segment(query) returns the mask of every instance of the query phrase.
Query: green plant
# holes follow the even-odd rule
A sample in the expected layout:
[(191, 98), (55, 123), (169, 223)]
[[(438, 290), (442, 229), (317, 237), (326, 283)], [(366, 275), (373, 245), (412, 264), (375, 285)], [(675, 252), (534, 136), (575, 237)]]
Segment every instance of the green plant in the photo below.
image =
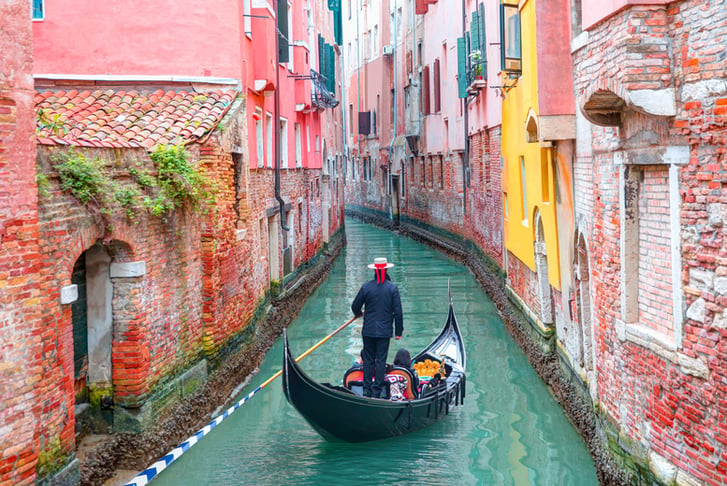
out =
[(39, 452), (38, 461), (36, 467), (36, 472), (39, 477), (44, 477), (60, 470), (66, 463), (66, 457), (62, 449), (61, 443), (59, 438), (55, 437), (49, 441), (43, 449)]
[[(192, 209), (198, 211), (206, 201), (212, 201), (211, 185), (196, 167), (189, 163), (188, 154), (183, 146), (157, 146), (150, 156), (156, 168), (156, 172), (146, 169), (139, 162), (127, 168), (132, 180), (121, 182), (113, 179), (110, 170), (101, 159), (88, 157), (83, 153), (72, 149), (67, 152), (57, 153), (51, 156), (51, 162), (59, 177), (61, 188), (68, 192), (106, 223), (107, 229), (111, 230), (111, 220), (116, 210), (124, 210), (128, 220), (135, 221), (139, 210), (146, 210), (156, 217), (162, 217), (169, 212), (190, 203)], [(38, 174), (39, 194), (47, 193), (48, 180), (44, 174)]]
[(103, 168), (103, 162), (96, 158), (88, 158), (83, 154), (72, 149), (64, 154), (54, 154), (51, 158), (53, 166), (60, 176), (61, 189), (70, 193), (83, 204), (94, 203), (102, 208), (108, 202), (107, 197), (110, 180)]
[(193, 209), (198, 209), (203, 201), (208, 199), (211, 195), (208, 182), (198, 169), (189, 163), (188, 154), (183, 146), (175, 145), (158, 145), (150, 155), (157, 168), (157, 181), (163, 197), (170, 201), (174, 208), (181, 207), (185, 201), (191, 202)]
[(50, 192), (49, 193), (50, 183), (47, 176), (43, 173), (36, 171), (36, 183), (38, 191), (39, 196), (44, 198), (49, 196)]

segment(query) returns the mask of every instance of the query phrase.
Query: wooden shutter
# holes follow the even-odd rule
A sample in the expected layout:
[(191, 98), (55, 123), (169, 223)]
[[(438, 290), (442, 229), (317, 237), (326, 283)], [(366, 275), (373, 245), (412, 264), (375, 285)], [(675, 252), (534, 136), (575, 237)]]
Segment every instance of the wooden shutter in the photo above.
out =
[(358, 131), (360, 135), (369, 135), (370, 131), (371, 121), (370, 112), (359, 112), (358, 117), (359, 127)]
[(429, 66), (425, 66), (423, 70), (423, 84), (422, 91), (423, 97), (422, 112), (425, 116), (430, 114), (430, 85)]
[(472, 18), (470, 26), (471, 36), (471, 51), (480, 50), (480, 26), (479, 15), (477, 11), (472, 13)]
[(433, 72), (433, 86), (434, 104), (434, 108), (433, 112), (438, 114), (441, 110), (441, 101), (440, 68), (440, 60), (436, 59), (434, 63)]
[(288, 5), (287, 0), (278, 0), (278, 5), (277, 18), (279, 35), (278, 33), (278, 63), (285, 63), (290, 61), (289, 56), (289, 50), (290, 36), (288, 30)]
[(467, 64), (468, 60), (467, 55), (465, 37), (457, 38), (457, 51), (458, 73), (458, 98), (467, 98), (467, 88), (468, 84), (467, 75)]

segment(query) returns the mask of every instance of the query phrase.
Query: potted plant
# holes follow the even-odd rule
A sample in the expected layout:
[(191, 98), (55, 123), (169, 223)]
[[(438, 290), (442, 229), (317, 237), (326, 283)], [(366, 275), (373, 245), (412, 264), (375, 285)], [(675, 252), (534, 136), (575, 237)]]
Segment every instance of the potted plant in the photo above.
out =
[(469, 56), (471, 60), (471, 64), (473, 68), (475, 75), (475, 79), (479, 80), (483, 80), (483, 61), (481, 51), (478, 49), (472, 51)]

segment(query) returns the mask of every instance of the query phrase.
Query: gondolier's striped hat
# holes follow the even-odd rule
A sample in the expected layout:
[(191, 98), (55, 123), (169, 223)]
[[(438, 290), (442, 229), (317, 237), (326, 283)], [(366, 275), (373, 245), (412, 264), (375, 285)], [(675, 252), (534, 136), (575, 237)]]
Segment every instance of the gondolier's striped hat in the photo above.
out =
[(385, 271), (386, 269), (394, 267), (394, 263), (389, 263), (386, 258), (375, 258), (373, 263), (368, 265), (368, 268), (375, 270), (377, 283), (380, 284), (385, 281)]

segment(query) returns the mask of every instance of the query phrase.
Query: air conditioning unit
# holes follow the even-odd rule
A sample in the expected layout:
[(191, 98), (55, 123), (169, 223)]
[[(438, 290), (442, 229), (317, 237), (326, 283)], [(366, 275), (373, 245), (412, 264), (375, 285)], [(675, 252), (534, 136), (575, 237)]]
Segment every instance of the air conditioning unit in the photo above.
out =
[(389, 56), (393, 55), (394, 51), (394, 46), (392, 45), (385, 45), (383, 46), (382, 47), (382, 51), (384, 56)]

